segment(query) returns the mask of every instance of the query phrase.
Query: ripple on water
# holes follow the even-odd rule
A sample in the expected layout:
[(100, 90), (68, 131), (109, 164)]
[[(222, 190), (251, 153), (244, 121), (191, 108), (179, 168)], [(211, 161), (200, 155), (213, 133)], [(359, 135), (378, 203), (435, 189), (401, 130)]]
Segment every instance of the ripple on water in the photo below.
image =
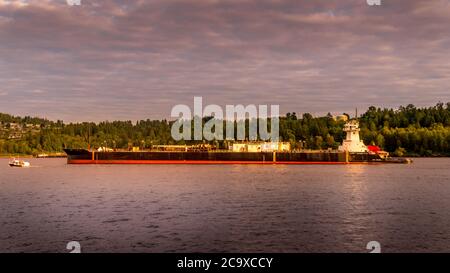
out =
[(91, 252), (193, 252), (366, 252), (365, 245), (374, 239), (380, 242), (384, 252), (450, 252), (450, 182), (450, 159), (418, 159), (411, 165), (337, 166), (214, 166), (166, 165), (144, 166), (68, 166), (61, 159), (43, 159), (37, 163), (43, 167), (30, 169), (25, 172), (10, 170), (0, 159), (0, 181), (2, 190), (0, 194), (1, 219), (0, 234), (0, 252), (66, 252), (64, 241), (79, 240), (84, 251)]

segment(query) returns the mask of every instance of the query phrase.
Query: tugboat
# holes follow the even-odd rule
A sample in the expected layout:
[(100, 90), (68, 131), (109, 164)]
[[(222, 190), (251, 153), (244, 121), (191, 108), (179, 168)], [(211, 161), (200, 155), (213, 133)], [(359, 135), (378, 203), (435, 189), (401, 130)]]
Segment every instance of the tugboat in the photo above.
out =
[(346, 134), (346, 138), (343, 142), (341, 146), (339, 146), (339, 151), (348, 153), (351, 157), (351, 161), (361, 161), (376, 162), (389, 163), (408, 164), (412, 163), (412, 159), (402, 158), (391, 158), (388, 152), (381, 150), (380, 147), (372, 145), (366, 146), (360, 138), (359, 132), (360, 133), (359, 123), (355, 118), (346, 123), (343, 130)]
[(30, 167), (31, 165), (30, 163), (26, 161), (20, 160), (14, 158), (9, 162), (9, 166), (12, 167), (22, 167), (20, 168)]

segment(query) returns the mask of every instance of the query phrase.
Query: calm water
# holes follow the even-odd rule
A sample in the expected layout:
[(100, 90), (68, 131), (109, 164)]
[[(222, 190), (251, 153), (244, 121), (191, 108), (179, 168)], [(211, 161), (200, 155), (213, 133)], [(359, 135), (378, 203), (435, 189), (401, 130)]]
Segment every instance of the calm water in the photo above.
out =
[(374, 240), (381, 242), (383, 252), (450, 252), (450, 159), (417, 159), (413, 165), (293, 166), (249, 166), (237, 165), (197, 166), (181, 165), (127, 166), (67, 166), (64, 159), (36, 159), (31, 161), (34, 167), (27, 169), (15, 169), (7, 166), (7, 160), (0, 160), (0, 252), (68, 252), (65, 248), (68, 241), (80, 241), (83, 252), (368, 252), (365, 248), (367, 242)]

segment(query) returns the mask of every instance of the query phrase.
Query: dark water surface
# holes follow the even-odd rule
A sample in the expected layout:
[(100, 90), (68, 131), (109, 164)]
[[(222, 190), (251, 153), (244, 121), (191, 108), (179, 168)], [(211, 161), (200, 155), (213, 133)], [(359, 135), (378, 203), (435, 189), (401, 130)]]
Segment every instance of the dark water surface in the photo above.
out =
[(7, 166), (7, 160), (1, 159), (0, 167), (0, 252), (68, 252), (65, 248), (68, 241), (80, 241), (83, 252), (366, 252), (366, 243), (374, 240), (380, 242), (383, 252), (450, 252), (450, 159), (416, 159), (413, 165), (290, 166), (214, 165), (152, 165), (88, 166), (66, 165), (64, 159), (32, 159), (33, 168), (15, 169)]

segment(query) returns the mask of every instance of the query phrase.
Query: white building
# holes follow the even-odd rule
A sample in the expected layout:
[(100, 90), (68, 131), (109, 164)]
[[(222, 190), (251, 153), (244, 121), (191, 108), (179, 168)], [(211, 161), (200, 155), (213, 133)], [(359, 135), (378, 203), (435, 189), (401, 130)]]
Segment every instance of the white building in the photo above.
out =
[(243, 143), (233, 143), (232, 147), (232, 151), (235, 152), (246, 152), (247, 150), (247, 144)]
[(346, 138), (343, 142), (341, 146), (339, 146), (339, 151), (358, 152), (368, 152), (368, 149), (366, 145), (360, 140), (360, 136), (359, 134), (360, 130), (358, 121), (356, 120), (352, 120), (348, 122), (347, 122), (344, 127), (344, 131), (346, 132)]
[(290, 143), (288, 142), (266, 142), (261, 144), (262, 148), (260, 149), (264, 152), (271, 152), (275, 151), (280, 152), (287, 152), (291, 150)]
[(247, 152), (261, 152), (261, 144), (259, 143), (249, 143), (251, 144), (247, 144)]
[(262, 142), (260, 143), (233, 143), (232, 147), (232, 151), (235, 152), (286, 152), (290, 151), (290, 143), (286, 142)]

